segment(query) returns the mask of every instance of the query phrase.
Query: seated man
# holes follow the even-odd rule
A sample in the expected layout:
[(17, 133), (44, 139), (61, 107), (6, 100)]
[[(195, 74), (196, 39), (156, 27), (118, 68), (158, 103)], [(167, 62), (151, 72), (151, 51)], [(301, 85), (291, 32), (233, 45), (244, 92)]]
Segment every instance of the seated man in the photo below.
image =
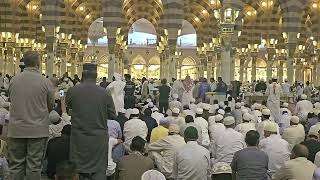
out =
[(246, 133), (245, 141), (247, 145), (247, 148), (245, 148), (235, 153), (231, 164), (233, 179), (242, 180), (252, 179), (267, 180), (268, 178), (267, 174), (269, 157), (268, 159), (267, 154), (257, 148), (259, 141), (260, 136), (258, 132), (253, 130), (251, 130)]
[[(223, 122), (226, 128), (222, 134), (217, 138), (213, 145), (212, 149), (212, 153), (213, 159), (212, 158), (213, 166), (213, 179), (230, 179), (231, 175), (231, 170), (230, 165), (232, 161), (234, 153), (238, 151), (243, 149), (246, 145), (245, 144), (243, 135), (233, 129), (235, 126), (235, 121), (234, 117), (230, 116), (226, 117), (225, 117)], [(222, 172), (218, 170), (222, 168), (220, 167), (225, 167), (230, 170), (230, 172), (224, 171)]]
[(64, 161), (60, 163), (57, 166), (56, 170), (57, 172), (55, 176), (55, 180), (79, 180), (79, 177), (76, 171), (76, 165), (73, 163), (69, 161)]
[(184, 133), (186, 129), (187, 128), (191, 126), (196, 128), (198, 133), (198, 137), (197, 141), (201, 146), (202, 142), (202, 131), (200, 126), (194, 123), (194, 119), (192, 115), (187, 115), (185, 118), (185, 123), (180, 129), (180, 134), (183, 138), (184, 137)]
[(311, 161), (307, 160), (308, 154), (308, 149), (303, 145), (299, 144), (295, 146), (294, 147), (291, 154), (291, 160), (285, 162), (283, 166), (276, 172), (272, 179), (273, 180), (282, 180), (286, 179), (307, 180), (312, 179), (316, 167)]
[(167, 117), (169, 120), (171, 125), (172, 124), (176, 124), (181, 127), (181, 126), (185, 124), (185, 119), (183, 117), (179, 116), (180, 114), (180, 109), (176, 108), (173, 108), (172, 111), (172, 116)]
[(179, 135), (180, 130), (178, 125), (172, 123), (169, 127), (169, 135), (155, 142), (148, 145), (148, 149), (151, 153), (154, 158), (155, 162), (155, 163), (160, 171), (168, 178), (172, 178), (172, 174), (173, 160), (175, 151), (176, 151), (184, 145), (186, 144), (184, 140), (184, 138)]
[(49, 178), (54, 179), (54, 175), (56, 174), (56, 165), (61, 162), (69, 160), (69, 148), (71, 129), (71, 125), (65, 125), (62, 130), (62, 135), (59, 137), (54, 138), (50, 140), (49, 141), (47, 146), (46, 155), (48, 161), (47, 168), (47, 174)]
[(142, 138), (139, 136), (137, 136), (132, 139), (132, 144), (131, 142), (130, 149), (133, 151), (128, 155), (124, 156), (122, 160), (120, 161), (118, 166), (119, 174), (119, 180), (140, 180), (143, 173), (149, 170), (154, 168), (154, 164), (152, 160), (148, 157), (146, 157), (143, 155), (145, 151), (144, 146), (145, 148), (146, 141)]
[(305, 137), (305, 133), (304, 128), (299, 122), (299, 117), (295, 116), (292, 116), (290, 120), (290, 126), (283, 131), (282, 138), (288, 142), (290, 146), (290, 149), (292, 149), (295, 145), (300, 143), (304, 141)]
[(268, 173), (271, 177), (276, 171), (280, 169), (280, 168), (284, 163), (290, 159), (290, 150), (289, 143), (283, 139), (281, 137), (277, 132), (277, 128), (278, 128), (277, 124), (274, 122), (269, 121), (269, 122), (265, 124), (264, 130), (264, 134), (265, 138), (261, 140), (259, 144), (259, 148), (267, 154), (269, 158)]
[(131, 141), (134, 137), (139, 136), (144, 139), (146, 139), (148, 131), (148, 129), (145, 122), (140, 119), (139, 118), (139, 110), (137, 109), (132, 109), (130, 117), (130, 120), (125, 123), (124, 126), (124, 133), (123, 131), (125, 141), (124, 142), (124, 146), (125, 144), (126, 151), (130, 151), (130, 147)]
[(153, 129), (151, 133), (150, 139), (150, 143), (156, 142), (158, 140), (162, 138), (167, 136), (168, 135), (168, 131), (169, 125), (170, 123), (168, 119), (163, 117), (159, 122), (159, 126)]
[(187, 127), (184, 133), (185, 140), (187, 144), (183, 146), (178, 150), (176, 151), (173, 163), (173, 179), (196, 180), (201, 180), (205, 179), (210, 178), (211, 173), (210, 172), (210, 152), (205, 148), (201, 146), (197, 143), (198, 135), (197, 129), (194, 127)]
[(246, 112), (243, 116), (243, 123), (239, 124), (235, 127), (235, 130), (239, 132), (245, 137), (247, 132), (251, 130), (256, 130), (255, 125), (256, 124), (251, 122), (253, 122), (253, 116), (251, 114), (247, 113)]
[(311, 160), (309, 161), (314, 162), (316, 153), (320, 151), (320, 150), (319, 133), (311, 131), (310, 130), (305, 141), (300, 144), (302, 144), (306, 146), (308, 150), (309, 154), (308, 152), (308, 160)]

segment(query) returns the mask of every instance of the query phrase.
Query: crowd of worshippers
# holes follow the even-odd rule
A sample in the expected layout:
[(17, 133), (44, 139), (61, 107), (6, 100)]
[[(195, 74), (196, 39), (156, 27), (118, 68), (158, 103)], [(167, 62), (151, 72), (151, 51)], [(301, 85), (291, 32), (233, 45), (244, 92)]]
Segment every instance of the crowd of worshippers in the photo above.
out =
[[(69, 78), (67, 73), (60, 78), (56, 76), (45, 78), (39, 71), (39, 54), (31, 51), (25, 54), (23, 60), (26, 67), (21, 73), (12, 78), (6, 91), (1, 93), (0, 106), (1, 143), (0, 148), (0, 178), (12, 180), (39, 180), (43, 172), (49, 179), (64, 180), (113, 180), (168, 179), (203, 180), (207, 179), (220, 180), (259, 180), (281, 180), (285, 179), (298, 180), (320, 179), (320, 104), (318, 99), (307, 90), (309, 83), (297, 97), (297, 102), (280, 102), (280, 96), (286, 93), (287, 87), (285, 83), (280, 85), (274, 77), (263, 93), (268, 97), (267, 102), (259, 103), (246, 101), (240, 94), (240, 84), (235, 82), (228, 87), (221, 77), (217, 82), (201, 78), (199, 82), (195, 82), (188, 76), (182, 81), (173, 79), (169, 84), (166, 79), (153, 83), (144, 78), (139, 85), (127, 74), (123, 77), (116, 72), (109, 84), (105, 77), (101, 83), (97, 83), (97, 64), (83, 64), (82, 80)], [(210, 103), (207, 92), (216, 92), (219, 98), (224, 97), (223, 100), (213, 99)], [(290, 84), (289, 93), (294, 91)]]

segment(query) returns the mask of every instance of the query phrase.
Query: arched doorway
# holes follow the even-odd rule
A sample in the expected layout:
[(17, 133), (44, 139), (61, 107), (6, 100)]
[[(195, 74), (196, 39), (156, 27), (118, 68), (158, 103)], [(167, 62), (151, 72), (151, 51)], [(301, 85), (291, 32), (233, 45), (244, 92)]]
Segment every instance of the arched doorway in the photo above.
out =
[(192, 79), (196, 79), (197, 77), (197, 65), (195, 60), (191, 57), (186, 57), (188, 58), (183, 59), (181, 63), (180, 64), (180, 73), (178, 73), (178, 77), (181, 79), (184, 79), (188, 74)]
[(144, 59), (141, 55), (139, 55), (133, 59), (131, 65), (131, 73), (132, 77), (138, 79), (142, 79), (142, 77), (146, 77), (146, 73), (147, 69), (146, 67), (146, 63)]
[(160, 58), (157, 56), (155, 56), (151, 58), (148, 63), (148, 78), (150, 78), (159, 79), (160, 77)]
[(99, 59), (98, 64), (97, 70), (98, 72), (98, 78), (102, 78), (104, 77), (108, 78), (108, 60), (107, 56), (103, 56)]
[[(254, 79), (258, 80), (262, 80), (266, 81), (267, 77), (267, 64), (265, 60), (260, 58), (257, 58), (256, 63), (256, 78)], [(251, 60), (248, 65), (247, 67), (248, 67), (246, 71), (247, 71), (247, 81), (251, 81), (252, 64), (252, 60)]]

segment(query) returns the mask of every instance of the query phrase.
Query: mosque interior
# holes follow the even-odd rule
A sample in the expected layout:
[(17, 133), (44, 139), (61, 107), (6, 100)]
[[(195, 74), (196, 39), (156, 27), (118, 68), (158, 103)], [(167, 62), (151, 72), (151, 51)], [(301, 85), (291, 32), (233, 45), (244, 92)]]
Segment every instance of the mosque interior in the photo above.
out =
[(55, 73), (59, 76), (68, 71), (70, 76), (76, 74), (81, 75), (82, 65), (89, 62), (98, 63), (98, 77), (111, 77), (116, 72), (121, 74), (130, 73), (137, 79), (144, 77), (157, 79), (162, 78), (174, 78), (183, 79), (189, 74), (194, 80), (200, 77), (213, 78), (222, 77), (228, 83), (234, 80), (245, 81), (262, 80), (269, 80), (273, 77), (278, 77), (280, 83), (286, 79), (291, 83), (298, 81), (302, 82), (311, 81), (316, 85), (320, 85), (320, 0), (115, 0), (0, 0), (0, 73), (14, 75), (19, 73), (20, 60), (26, 51), (33, 50), (40, 52), (41, 56), (41, 72), (49, 76)]

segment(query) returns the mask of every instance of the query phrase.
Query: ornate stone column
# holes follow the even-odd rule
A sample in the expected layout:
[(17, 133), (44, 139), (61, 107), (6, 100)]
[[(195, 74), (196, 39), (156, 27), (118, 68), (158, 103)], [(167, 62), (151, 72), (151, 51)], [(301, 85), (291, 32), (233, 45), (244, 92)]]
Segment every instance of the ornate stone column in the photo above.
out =
[(214, 59), (213, 61), (214, 57), (213, 58), (214, 54), (213, 52), (208, 52), (207, 57), (207, 79), (210, 80), (212, 78), (214, 78), (214, 74), (213, 63)]
[(231, 37), (227, 36), (226, 36), (224, 37), (223, 38), (223, 47), (221, 47), (221, 67), (223, 67), (222, 71), (221, 72), (222, 77), (223, 81), (227, 84), (230, 84), (230, 82), (233, 78), (231, 77), (235, 76), (232, 74), (232, 65), (231, 48)]
[(284, 82), (283, 76), (284, 72), (283, 74), (283, 68), (284, 62), (280, 60), (279, 63), (279, 65), (277, 71), (278, 82), (280, 83)]
[(267, 63), (267, 79), (266, 80), (267, 82), (272, 79), (272, 69), (273, 61), (272, 60), (268, 60)]
[(296, 68), (295, 79), (296, 81), (301, 82), (303, 83), (304, 81), (304, 75), (303, 71), (304, 73), (303, 64), (300, 62), (299, 61), (296, 65), (296, 66), (295, 70)]
[(256, 65), (257, 57), (257, 53), (252, 53), (251, 56), (252, 63), (251, 68), (251, 81), (252, 83), (255, 79), (256, 81)]
[(246, 56), (242, 55), (240, 57), (240, 69), (239, 73), (240, 77), (239, 76), (239, 81), (242, 82), (244, 81), (244, 70), (245, 66), (244, 68), (246, 60)]
[(218, 52), (217, 53), (217, 59), (215, 63), (216, 69), (216, 79), (217, 81), (218, 77), (221, 77), (221, 55), (220, 51)]
[(287, 48), (288, 52), (287, 61), (287, 72), (288, 82), (292, 85), (294, 82), (294, 76), (295, 78), (294, 71), (294, 65), (293, 67), (294, 59), (294, 54), (296, 49), (297, 37), (297, 33), (291, 32), (289, 33), (288, 34), (288, 39)]

